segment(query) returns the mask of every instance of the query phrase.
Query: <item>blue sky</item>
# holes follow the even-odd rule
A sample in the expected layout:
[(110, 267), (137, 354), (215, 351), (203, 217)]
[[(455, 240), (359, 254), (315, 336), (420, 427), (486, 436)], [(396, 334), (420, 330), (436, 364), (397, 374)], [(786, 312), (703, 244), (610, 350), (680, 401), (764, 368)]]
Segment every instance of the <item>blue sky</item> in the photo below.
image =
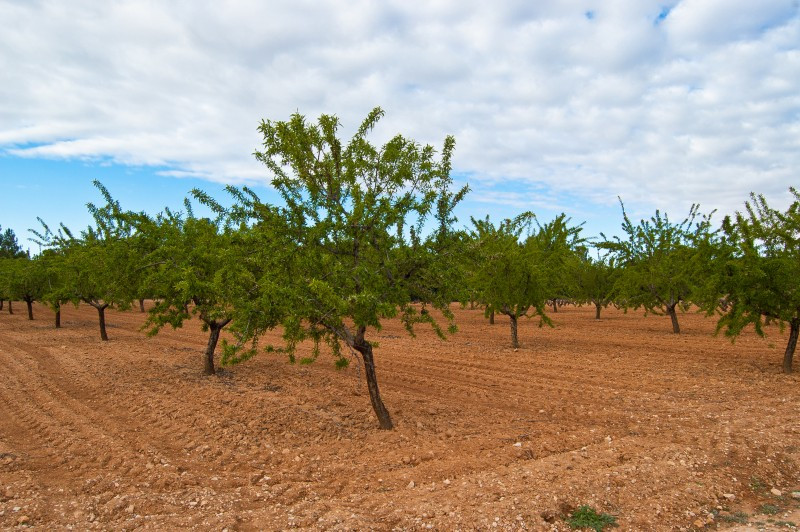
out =
[(438, 147), (448, 133), (457, 138), (453, 177), (474, 189), (459, 210), (461, 222), (488, 214), (497, 219), (531, 209), (546, 221), (562, 211), (585, 223), (588, 234), (617, 232), (621, 220), (617, 195), (636, 218), (650, 215), (657, 208), (679, 218), (694, 201), (725, 214), (741, 208), (750, 191), (762, 192), (778, 207), (786, 204), (800, 164), (800, 11), (797, 0), (590, 0), (479, 2), (306, 2), (206, 1), (157, 3), (134, 0), (98, 3), (0, 0), (0, 198), (0, 226), (13, 228), (22, 242), (39, 215), (52, 225), (84, 226), (90, 221), (84, 203), (99, 199), (90, 182), (99, 178), (128, 209), (153, 211), (180, 206), (191, 187), (200, 187), (217, 196), (225, 183), (247, 184), (269, 199), (269, 174), (251, 156), (260, 143), (256, 129), (261, 119), (284, 119), (297, 110), (311, 118), (325, 112), (339, 115), (347, 137), (374, 105), (387, 111), (372, 140), (380, 143), (398, 132)]

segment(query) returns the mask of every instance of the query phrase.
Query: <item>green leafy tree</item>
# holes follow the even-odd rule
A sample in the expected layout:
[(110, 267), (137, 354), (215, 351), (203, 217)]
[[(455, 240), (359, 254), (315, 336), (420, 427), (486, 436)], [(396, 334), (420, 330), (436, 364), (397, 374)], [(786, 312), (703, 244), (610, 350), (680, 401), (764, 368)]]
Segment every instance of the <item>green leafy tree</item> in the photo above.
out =
[(485, 305), (487, 317), (495, 312), (508, 316), (510, 321), (511, 343), (514, 348), (519, 348), (518, 331), (518, 322), (520, 318), (534, 314), (540, 318), (540, 324), (552, 325), (550, 320), (545, 313), (545, 308), (548, 297), (548, 273), (545, 268), (540, 241), (534, 236), (529, 236), (523, 243), (521, 239), (523, 232), (531, 227), (534, 217), (532, 213), (525, 213), (515, 218), (505, 220), (496, 227), (487, 218), (483, 220), (473, 220), (473, 242), (475, 242), (476, 267), (471, 278), (479, 301)]
[[(269, 309), (276, 304), (280, 309), (286, 350), (293, 354), (296, 345), (307, 338), (313, 340), (315, 358), (321, 342), (330, 346), (341, 365), (347, 363), (346, 352), (362, 361), (370, 399), (381, 428), (390, 429), (394, 425), (380, 395), (372, 342), (368, 338), (369, 331), (380, 329), (382, 320), (399, 317), (411, 335), (415, 324), (429, 323), (440, 336), (445, 334), (426, 306), (438, 308), (454, 329), (448, 284), (438, 285), (442, 279), (435, 265), (450, 253), (454, 240), (446, 237), (453, 219), (452, 211), (467, 189), (451, 192), (450, 161), (454, 146), (453, 137), (447, 137), (439, 161), (432, 146), (422, 146), (400, 135), (378, 148), (366, 138), (384, 113), (378, 107), (371, 112), (346, 145), (336, 136), (340, 125), (336, 116), (323, 115), (313, 124), (297, 113), (287, 121), (264, 121), (259, 128), (264, 137), (264, 148), (255, 155), (273, 173), (273, 184), (285, 204), (278, 210), (251, 198), (239, 198), (238, 208), (265, 242), (284, 242), (281, 268), (284, 299), (276, 302), (274, 284), (268, 278), (254, 298), (238, 311), (246, 315), (235, 329), (238, 344), (226, 347), (233, 350), (244, 341), (273, 324), (274, 316)], [(422, 236), (430, 220), (434, 225), (428, 238)], [(278, 247), (273, 244), (267, 247), (271, 253)]]
[(2, 309), (2, 302), (8, 300), (8, 312), (13, 315), (13, 306), (10, 293), (10, 284), (13, 273), (13, 269), (14, 259), (6, 258), (0, 258), (0, 309)]
[(64, 283), (59, 288), (59, 294), (68, 295), (70, 301), (76, 305), (83, 302), (97, 309), (101, 340), (108, 341), (104, 310), (111, 308), (129, 309), (135, 293), (137, 273), (140, 269), (133, 238), (134, 230), (130, 217), (121, 208), (119, 202), (113, 199), (107, 189), (99, 181), (93, 182), (107, 202), (100, 208), (89, 202), (87, 206), (96, 223), (76, 236), (64, 225), (55, 234), (46, 230), (42, 236), (47, 247), (56, 250), (63, 258), (58, 270)]
[(9, 300), (20, 300), (25, 302), (27, 306), (28, 319), (33, 321), (33, 302), (41, 299), (44, 293), (46, 280), (45, 275), (45, 271), (40, 260), (25, 258), (8, 259), (8, 267), (5, 273), (8, 275), (7, 288), (9, 296)]
[(66, 271), (65, 250), (58, 247), (56, 242), (66, 242), (63, 230), (60, 235), (55, 235), (44, 221), (37, 217), (42, 227), (41, 231), (30, 229), (28, 230), (35, 236), (29, 239), (45, 249), (35, 258), (40, 262), (44, 278), (44, 289), (40, 300), (48, 305), (53, 311), (55, 328), (61, 328), (61, 312), (63, 304), (70, 302), (74, 296), (66, 280)]
[(613, 258), (599, 256), (594, 259), (587, 250), (581, 254), (576, 270), (574, 296), (579, 303), (589, 303), (595, 306), (595, 319), (600, 320), (601, 311), (614, 301), (615, 295), (615, 284), (620, 271), (616, 266)]
[(533, 235), (535, 249), (539, 268), (544, 272), (547, 297), (553, 305), (553, 311), (557, 312), (559, 300), (571, 299), (574, 289), (580, 258), (580, 254), (584, 252), (586, 240), (580, 236), (583, 224), (576, 226), (570, 226), (571, 219), (561, 212), (555, 219), (543, 225), (536, 223), (538, 229)]
[[(0, 226), (0, 259), (10, 259), (26, 257), (27, 253), (23, 251), (21, 247), (18, 243), (17, 238), (13, 230), (9, 228), (2, 232), (2, 226)], [(7, 287), (4, 288), (4, 284), (2, 279), (0, 279), (0, 310), (3, 309), (4, 300), (8, 299), (9, 303), (8, 307), (10, 315), (14, 313)], [(9, 268), (11, 263), (7, 263)]]
[(145, 274), (142, 284), (158, 296), (144, 326), (151, 336), (167, 325), (177, 328), (192, 316), (197, 316), (202, 323), (203, 330), (209, 332), (208, 344), (204, 353), (204, 374), (211, 375), (216, 373), (214, 356), (221, 331), (233, 320), (232, 300), (237, 295), (243, 299), (247, 296), (240, 293), (243, 287), (253, 285), (236, 244), (236, 232), (221, 225), (220, 221), (194, 217), (190, 204), (186, 202), (187, 211), (185, 216), (168, 212), (153, 219), (140, 215), (136, 223), (139, 237), (149, 242), (143, 246), (152, 250), (144, 256)]
[(637, 225), (633, 225), (622, 204), (623, 220), (622, 228), (626, 236), (624, 240), (618, 237), (602, 242), (597, 246), (611, 252), (621, 270), (616, 285), (616, 290), (622, 304), (635, 309), (644, 308), (646, 312), (670, 316), (674, 333), (680, 333), (677, 309), (688, 306), (710, 266), (702, 260), (703, 255), (698, 253), (697, 242), (708, 238), (711, 232), (710, 217), (699, 214), (699, 206), (693, 204), (687, 217), (679, 223), (672, 223), (666, 214), (662, 214), (658, 211), (648, 220), (641, 220)]
[(2, 226), (0, 226), (0, 258), (20, 258), (27, 255), (27, 254), (18, 243), (17, 238), (13, 230), (9, 228), (2, 232)]
[(765, 324), (776, 322), (782, 327), (789, 324), (789, 336), (783, 359), (783, 371), (791, 374), (793, 357), (800, 332), (800, 291), (797, 286), (800, 275), (800, 193), (793, 187), (789, 189), (795, 200), (784, 213), (770, 207), (763, 195), (751, 194), (744, 213), (737, 213), (733, 218), (727, 217), (722, 224), (723, 235), (719, 244), (721, 249), (716, 260), (718, 276), (714, 279), (717, 287), (709, 292), (705, 307), (710, 313), (719, 309), (719, 295), (723, 295), (726, 305), (718, 323), (718, 330), (725, 328), (725, 334), (733, 339), (749, 325), (753, 325), (757, 333), (763, 337)]

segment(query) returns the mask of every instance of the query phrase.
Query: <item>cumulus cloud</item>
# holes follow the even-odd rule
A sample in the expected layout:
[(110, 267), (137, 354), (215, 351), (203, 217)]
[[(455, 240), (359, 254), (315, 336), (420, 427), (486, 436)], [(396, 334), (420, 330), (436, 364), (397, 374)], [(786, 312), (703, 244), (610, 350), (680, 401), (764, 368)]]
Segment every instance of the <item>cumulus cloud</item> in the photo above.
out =
[(683, 210), (694, 201), (728, 212), (738, 208), (751, 190), (779, 195), (796, 179), (800, 161), (800, 16), (797, 0), (634, 0), (518, 2), (290, 2), (153, 2), (142, 0), (52, 2), (21, 2), (0, 0), (0, 71), (0, 149), (13, 156), (110, 160), (121, 164), (158, 166), (165, 177), (191, 176), (225, 182), (269, 182), (265, 169), (251, 157), (260, 140), (256, 128), (261, 118), (284, 119), (296, 109), (310, 117), (335, 112), (350, 133), (375, 104), (388, 111), (375, 136), (382, 140), (397, 132), (438, 145), (447, 133), (457, 136), (455, 171), (468, 176), (486, 201), (517, 207), (563, 196), (601, 205), (614, 204), (618, 195), (644, 206)]

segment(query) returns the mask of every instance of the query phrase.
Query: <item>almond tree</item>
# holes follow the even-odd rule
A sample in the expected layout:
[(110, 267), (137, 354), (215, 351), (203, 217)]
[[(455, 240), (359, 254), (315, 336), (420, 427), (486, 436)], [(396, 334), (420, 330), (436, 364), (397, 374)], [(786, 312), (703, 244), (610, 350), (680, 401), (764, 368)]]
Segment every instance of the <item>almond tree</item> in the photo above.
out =
[[(284, 202), (280, 209), (241, 194), (232, 213), (249, 220), (256, 237), (266, 243), (267, 263), (280, 256), (279, 268), (266, 268), (259, 276), (259, 293), (237, 309), (243, 316), (234, 330), (239, 343), (228, 347), (232, 351), (273, 324), (275, 307), (279, 308), (280, 321), (284, 331), (285, 348), (292, 354), (297, 343), (307, 338), (315, 341), (314, 359), (320, 343), (330, 345), (340, 365), (346, 363), (348, 353), (358, 357), (363, 364), (370, 399), (381, 429), (394, 427), (379, 391), (373, 344), (368, 338), (371, 331), (380, 329), (383, 319), (399, 318), (412, 335), (415, 323), (429, 323), (440, 336), (445, 334), (424, 304), (438, 308), (454, 329), (447, 286), (433, 286), (442, 279), (435, 265), (449, 254), (453, 239), (443, 238), (453, 220), (452, 211), (467, 189), (451, 192), (450, 162), (455, 140), (447, 136), (439, 161), (433, 148), (398, 135), (379, 148), (366, 138), (384, 114), (379, 107), (371, 112), (346, 145), (336, 136), (340, 125), (336, 116), (323, 115), (313, 124), (297, 113), (287, 121), (261, 122), (264, 146), (255, 156), (273, 173), (272, 183)], [(429, 237), (423, 236), (428, 221), (440, 222)], [(282, 285), (281, 295), (276, 298), (276, 289)]]
[(710, 217), (699, 214), (699, 206), (693, 204), (687, 217), (679, 223), (671, 222), (666, 213), (662, 215), (658, 210), (649, 220), (642, 220), (634, 226), (622, 204), (623, 220), (622, 228), (627, 238), (616, 237), (598, 244), (599, 248), (609, 250), (621, 270), (615, 287), (621, 303), (634, 309), (643, 308), (650, 313), (668, 315), (671, 319), (674, 334), (681, 333), (676, 309), (689, 305), (709, 267), (698, 252), (697, 243), (707, 238), (711, 232)]
[(203, 373), (210, 376), (216, 373), (214, 356), (221, 331), (233, 320), (231, 298), (250, 284), (235, 242), (235, 232), (208, 218), (196, 218), (188, 202), (184, 216), (168, 211), (154, 219), (140, 214), (136, 218), (137, 236), (142, 247), (150, 250), (142, 256), (144, 276), (141, 284), (158, 296), (143, 328), (152, 336), (167, 324), (176, 329), (195, 314), (201, 321), (203, 330), (209, 332), (208, 344), (203, 356)]
[(130, 309), (136, 284), (135, 277), (138, 270), (137, 254), (132, 239), (134, 228), (117, 201), (113, 199), (107, 189), (99, 181), (93, 182), (107, 202), (100, 208), (89, 202), (87, 206), (96, 223), (76, 236), (63, 223), (57, 233), (50, 232), (45, 224), (45, 234), (34, 233), (42, 240), (44, 245), (57, 251), (62, 257), (58, 271), (60, 276), (58, 297), (65, 296), (77, 306), (81, 301), (97, 309), (101, 340), (108, 341), (105, 318), (105, 309), (110, 308)]
[(9, 300), (21, 300), (26, 303), (28, 319), (34, 320), (32, 304), (35, 301), (41, 300), (45, 290), (46, 277), (42, 262), (36, 259), (26, 258), (9, 259), (7, 262), (7, 267), (4, 273), (7, 277), (6, 288)]
[(782, 327), (789, 324), (789, 336), (783, 359), (783, 372), (791, 374), (793, 357), (800, 334), (800, 291), (797, 286), (800, 275), (800, 194), (796, 188), (789, 188), (795, 200), (784, 212), (771, 208), (763, 195), (751, 194), (751, 199), (745, 205), (745, 213), (737, 212), (733, 218), (726, 217), (722, 225), (723, 235), (719, 243), (720, 248), (716, 260), (715, 290), (709, 291), (706, 308), (711, 313), (719, 310), (719, 297), (724, 295), (727, 310), (723, 311), (718, 323), (718, 330), (725, 329), (725, 334), (733, 339), (741, 333), (743, 329), (752, 324), (759, 335), (763, 336), (765, 324), (776, 322)]
[(619, 272), (612, 258), (600, 256), (593, 258), (586, 249), (581, 255), (577, 265), (573, 295), (580, 303), (592, 303), (595, 307), (595, 319), (600, 320), (601, 311), (614, 301), (615, 295), (615, 285)]
[(474, 245), (475, 269), (471, 278), (478, 301), (485, 305), (487, 317), (496, 312), (508, 316), (510, 324), (511, 343), (514, 348), (519, 348), (518, 331), (518, 320), (532, 313), (540, 318), (540, 324), (552, 324), (545, 312), (548, 292), (546, 274), (540, 263), (534, 240), (529, 236), (525, 241), (521, 241), (523, 231), (530, 229), (534, 219), (533, 213), (525, 213), (513, 219), (506, 219), (496, 227), (487, 218), (483, 220), (472, 219), (474, 229), (472, 235)]

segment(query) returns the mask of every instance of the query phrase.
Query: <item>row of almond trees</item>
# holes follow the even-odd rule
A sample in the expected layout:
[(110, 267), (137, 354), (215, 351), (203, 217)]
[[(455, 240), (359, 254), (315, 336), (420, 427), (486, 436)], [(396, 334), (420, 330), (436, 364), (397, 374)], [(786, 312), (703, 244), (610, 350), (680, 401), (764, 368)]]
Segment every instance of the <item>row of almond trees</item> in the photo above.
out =
[[(153, 335), (166, 326), (178, 327), (195, 316), (209, 334), (203, 372), (213, 375), (218, 341), (225, 327), (233, 340), (221, 342), (222, 364), (244, 361), (263, 349), (285, 352), (293, 362), (298, 344), (309, 340), (315, 347), (301, 363), (314, 361), (325, 343), (341, 367), (354, 358), (363, 365), (371, 402), (381, 428), (392, 428), (392, 419), (380, 396), (370, 335), (386, 319), (400, 319), (411, 335), (419, 324), (429, 325), (441, 337), (456, 330), (450, 305), (454, 301), (479, 303), (492, 321), (496, 313), (509, 317), (512, 344), (517, 347), (519, 319), (537, 316), (540, 325), (552, 324), (548, 314), (560, 300), (594, 304), (597, 318), (608, 304), (670, 315), (675, 334), (680, 332), (678, 313), (692, 304), (719, 317), (719, 327), (734, 338), (750, 323), (762, 335), (765, 323), (790, 324), (790, 337), (782, 368), (789, 373), (800, 324), (800, 297), (795, 289), (799, 266), (800, 195), (785, 213), (770, 208), (762, 196), (753, 196), (744, 211), (716, 226), (694, 206), (679, 224), (659, 213), (634, 225), (623, 208), (623, 238), (588, 240), (565, 214), (543, 224), (531, 212), (499, 223), (473, 219), (470, 227), (457, 230), (454, 209), (467, 193), (467, 188), (454, 189), (450, 174), (454, 140), (448, 136), (440, 153), (399, 135), (377, 148), (366, 139), (384, 113), (375, 108), (346, 145), (337, 137), (338, 119), (325, 114), (312, 124), (296, 113), (289, 121), (261, 122), (264, 146), (255, 156), (268, 167), (282, 202), (278, 205), (267, 204), (249, 189), (229, 187), (228, 207), (199, 190), (192, 191), (192, 201), (211, 209), (212, 217), (196, 217), (190, 200), (181, 213), (166, 209), (155, 216), (125, 210), (99, 182), (104, 205), (88, 204), (95, 224), (76, 235), (63, 225), (53, 231), (45, 223), (35, 235), (45, 250), (35, 258), (23, 257), (0, 259), (0, 299), (26, 302), (32, 320), (32, 301), (43, 301), (53, 308), (59, 328), (61, 305), (82, 302), (96, 308), (101, 338), (106, 341), (105, 310), (110, 307), (125, 309), (146, 298), (154, 300), (143, 329)], [(277, 328), (283, 333), (280, 344), (261, 345), (265, 332)]]

